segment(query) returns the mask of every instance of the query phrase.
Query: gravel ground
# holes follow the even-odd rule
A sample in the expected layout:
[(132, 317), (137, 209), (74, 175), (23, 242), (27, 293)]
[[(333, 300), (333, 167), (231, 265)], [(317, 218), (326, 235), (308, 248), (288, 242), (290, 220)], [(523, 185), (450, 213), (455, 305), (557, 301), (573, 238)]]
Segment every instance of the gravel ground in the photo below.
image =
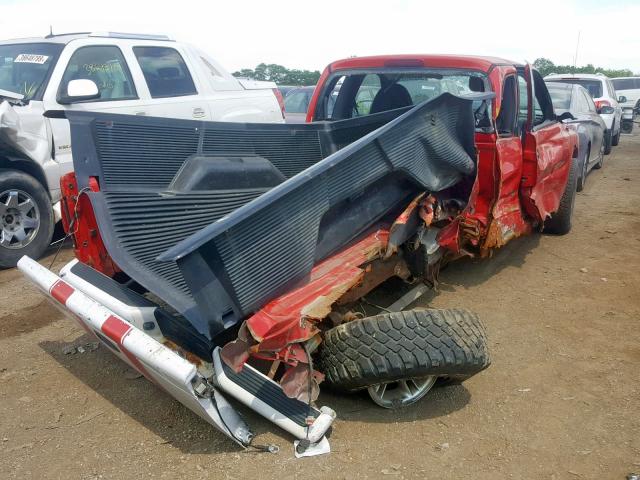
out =
[[(462, 385), (433, 389), (419, 404), (400, 411), (385, 411), (374, 406), (365, 396), (323, 393), (319, 401), (336, 409), (339, 417), (331, 435), (332, 454), (298, 461), (293, 456), (291, 438), (247, 410), (242, 410), (258, 435), (257, 443), (279, 443), (280, 454), (244, 452), (160, 390), (135, 374), (102, 347), (72, 354), (67, 351), (92, 341), (76, 324), (66, 319), (14, 270), (0, 271), (0, 478), (66, 478), (77, 479), (109, 478), (347, 478), (600, 479), (623, 479), (629, 472), (640, 471), (640, 326), (640, 136), (624, 136), (601, 170), (591, 172), (584, 192), (578, 194), (573, 232), (563, 237), (535, 235), (512, 242), (489, 259), (457, 262), (442, 273), (440, 290), (421, 299), (421, 306), (470, 308), (476, 311), (487, 325), (493, 362), (490, 368)], [(64, 249), (55, 263), (58, 268), (72, 257), (71, 251)], [(42, 261), (48, 266), (51, 255)]]

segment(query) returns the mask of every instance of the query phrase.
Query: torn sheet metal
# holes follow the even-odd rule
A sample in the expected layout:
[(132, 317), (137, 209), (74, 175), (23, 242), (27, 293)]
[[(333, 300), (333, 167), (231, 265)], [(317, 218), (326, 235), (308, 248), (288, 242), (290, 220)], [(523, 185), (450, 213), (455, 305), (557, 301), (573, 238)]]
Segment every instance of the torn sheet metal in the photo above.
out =
[(31, 105), (16, 107), (22, 110), (20, 116), (8, 101), (3, 101), (0, 105), (0, 153), (19, 159), (30, 159), (41, 165), (51, 158), (51, 132), (47, 119), (43, 117), (41, 109)]

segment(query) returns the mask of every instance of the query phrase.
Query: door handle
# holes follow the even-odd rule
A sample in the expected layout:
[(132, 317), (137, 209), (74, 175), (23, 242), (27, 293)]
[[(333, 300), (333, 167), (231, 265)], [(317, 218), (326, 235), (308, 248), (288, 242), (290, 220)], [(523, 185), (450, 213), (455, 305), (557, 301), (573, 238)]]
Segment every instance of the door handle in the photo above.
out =
[(204, 108), (200, 107), (195, 107), (194, 109), (193, 107), (193, 112), (192, 114), (193, 118), (201, 118), (205, 117), (206, 113)]
[(134, 115), (141, 116), (146, 116), (146, 112), (144, 111), (139, 111), (134, 113), (136, 114)]

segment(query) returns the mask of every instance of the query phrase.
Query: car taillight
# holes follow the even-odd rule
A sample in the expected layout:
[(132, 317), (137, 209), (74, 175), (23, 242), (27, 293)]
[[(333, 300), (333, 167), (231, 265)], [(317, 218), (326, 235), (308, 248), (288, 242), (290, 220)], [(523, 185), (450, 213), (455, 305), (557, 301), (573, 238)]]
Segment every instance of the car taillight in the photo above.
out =
[(597, 110), (604, 106), (611, 106), (611, 104), (609, 101), (605, 100), (598, 100), (594, 102)]
[(285, 118), (285, 110), (284, 99), (280, 91), (276, 88), (272, 89), (272, 90), (278, 102), (279, 106), (281, 110), (281, 114), (283, 119)]

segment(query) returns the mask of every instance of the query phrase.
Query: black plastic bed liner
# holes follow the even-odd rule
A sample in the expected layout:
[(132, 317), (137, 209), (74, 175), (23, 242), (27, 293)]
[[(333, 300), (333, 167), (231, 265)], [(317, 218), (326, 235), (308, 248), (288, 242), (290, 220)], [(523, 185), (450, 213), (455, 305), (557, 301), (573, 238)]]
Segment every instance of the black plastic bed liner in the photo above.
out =
[(100, 192), (88, 192), (105, 245), (113, 259), (129, 276), (176, 309), (203, 335), (212, 338), (231, 327), (306, 276), (316, 262), (339, 249), (406, 204), (407, 200), (420, 191), (442, 191), (475, 172), (473, 99), (444, 94), (421, 105), (348, 120), (307, 124), (240, 124), (152, 118), (85, 112), (67, 112), (72, 134), (74, 165), (80, 189), (88, 187), (90, 176), (98, 177)]

